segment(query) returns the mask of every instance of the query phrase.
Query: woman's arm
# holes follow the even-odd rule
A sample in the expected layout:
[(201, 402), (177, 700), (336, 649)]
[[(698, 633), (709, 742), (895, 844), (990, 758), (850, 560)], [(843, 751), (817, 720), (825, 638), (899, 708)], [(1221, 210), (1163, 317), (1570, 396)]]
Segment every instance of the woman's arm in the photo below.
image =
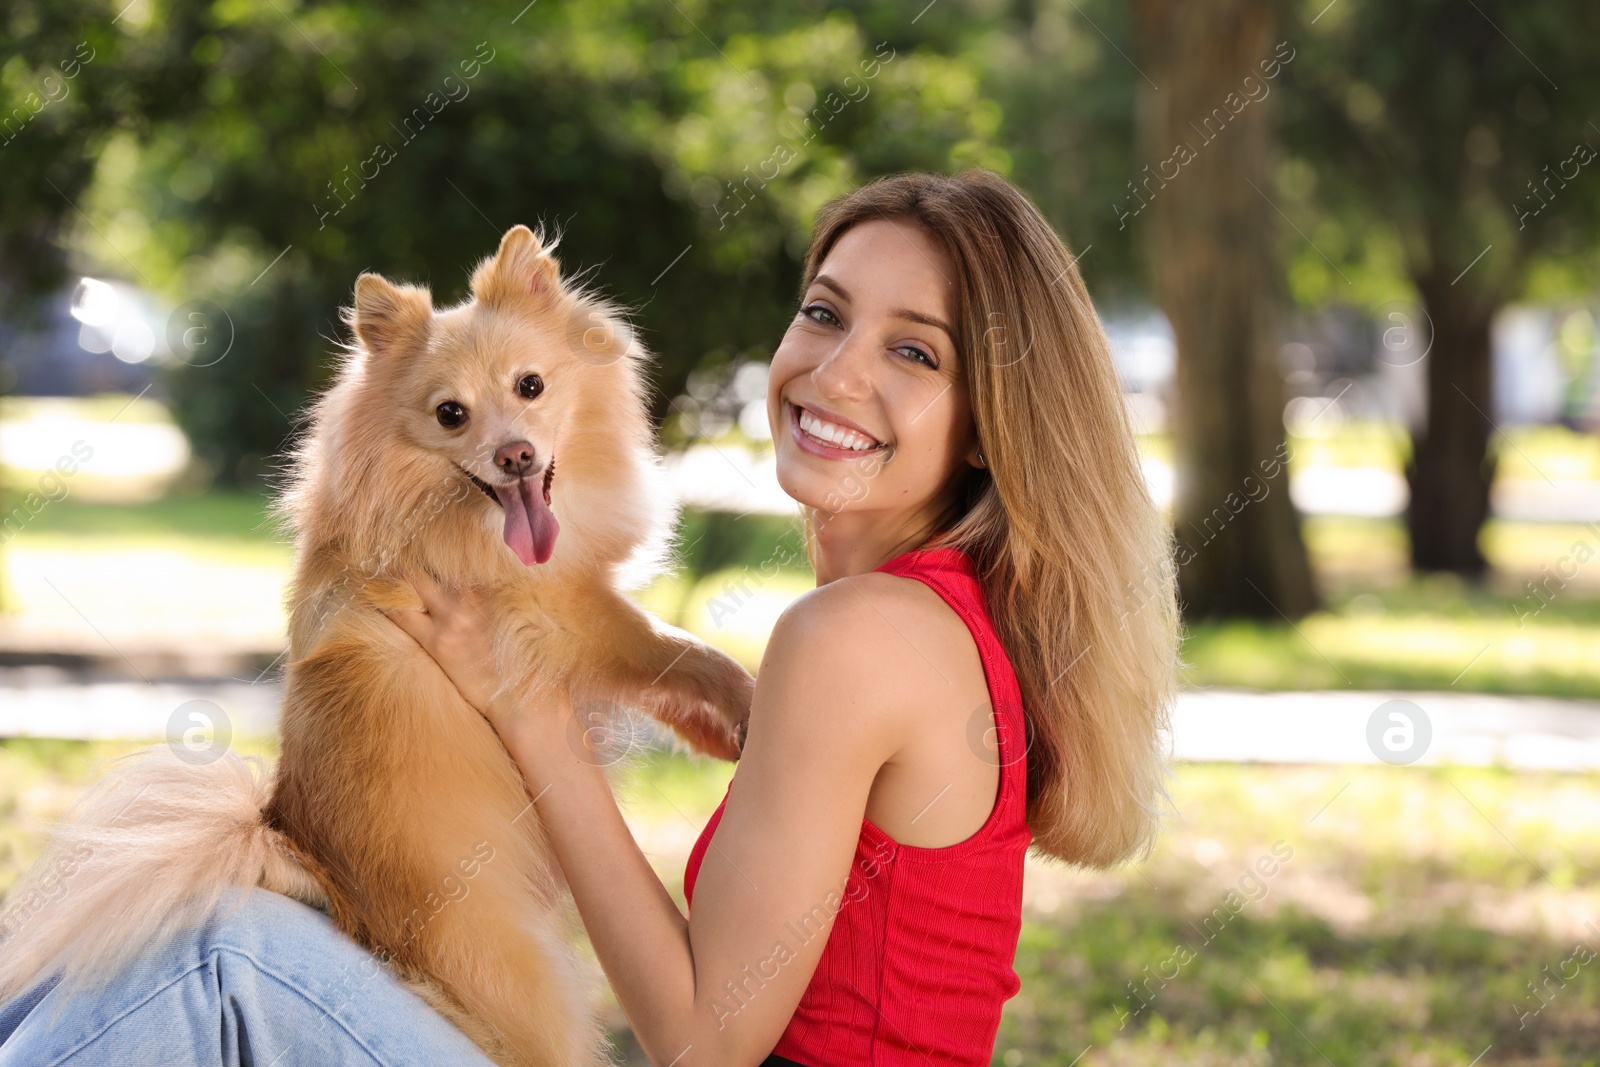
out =
[[(697, 877), (692, 921), (686, 920), (634, 841), (596, 760), (574, 752), (568, 740), (570, 707), (524, 706), (509, 698), (483, 708), (516, 760), (561, 864), (595, 950), (645, 1051), (657, 1065), (758, 1064), (776, 1043), (812, 976), (838, 909), (848, 905), (846, 883), (870, 789), (878, 770), (897, 750), (921, 687), (907, 658), (912, 652), (880, 608), (851, 582), (875, 585), (868, 577), (835, 582), (804, 597), (787, 611), (773, 631), (761, 669), (745, 749), (720, 822)], [(395, 617), (453, 675), (471, 676), (471, 610), (454, 611), (446, 595), (419, 582), (430, 615)]]

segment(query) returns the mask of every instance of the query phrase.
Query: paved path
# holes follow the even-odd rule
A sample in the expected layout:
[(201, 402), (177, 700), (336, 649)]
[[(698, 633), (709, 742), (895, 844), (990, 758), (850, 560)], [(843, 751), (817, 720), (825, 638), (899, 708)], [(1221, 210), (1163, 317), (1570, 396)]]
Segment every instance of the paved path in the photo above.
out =
[(1209, 689), (1183, 693), (1174, 717), (1175, 751), (1179, 758), (1200, 761), (1247, 761), (1300, 763), (1378, 763), (1501, 765), (1521, 769), (1600, 770), (1600, 702), (1440, 692), (1333, 691), (1278, 693)]
[[(225, 718), (229, 729), (237, 736), (258, 736), (275, 732), (282, 689), (273, 675), (251, 685), (248, 681), (184, 679), (149, 683), (137, 681), (76, 682), (68, 671), (50, 666), (0, 667), (0, 736), (35, 736), (81, 739), (161, 739), (172, 723), (177, 737), (198, 725), (190, 714), (199, 714), (210, 720)], [(190, 705), (190, 701), (207, 701), (210, 706)]]
[[(1353, 691), (1280, 693), (1209, 689), (1183, 693), (1174, 716), (1174, 752), (1183, 760), (1291, 763), (1379, 763), (1498, 765), (1526, 769), (1600, 771), (1600, 702), (1450, 693)], [(259, 680), (79, 683), (58, 667), (0, 667), (0, 735), (112, 739), (179, 738), (196, 729), (210, 730), (220, 720), (237, 736), (257, 736), (274, 731), (281, 692), (276, 674)]]

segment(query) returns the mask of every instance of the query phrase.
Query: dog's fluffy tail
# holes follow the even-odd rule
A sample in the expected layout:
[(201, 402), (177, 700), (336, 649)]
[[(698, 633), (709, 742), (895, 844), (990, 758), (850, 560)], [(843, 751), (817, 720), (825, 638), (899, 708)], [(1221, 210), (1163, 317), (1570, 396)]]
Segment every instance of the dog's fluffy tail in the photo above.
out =
[(130, 963), (149, 945), (209, 916), (229, 887), (261, 885), (320, 906), (326, 902), (320, 889), (280, 833), (264, 825), (262, 811), (270, 796), (272, 775), (261, 759), (227, 752), (209, 763), (188, 762), (172, 746), (160, 745), (118, 759), (110, 773), (87, 792), (55, 832), (42, 857), (16, 885), (0, 914), (0, 1003), (10, 999), (47, 974), (61, 972), (63, 992), (95, 986)]

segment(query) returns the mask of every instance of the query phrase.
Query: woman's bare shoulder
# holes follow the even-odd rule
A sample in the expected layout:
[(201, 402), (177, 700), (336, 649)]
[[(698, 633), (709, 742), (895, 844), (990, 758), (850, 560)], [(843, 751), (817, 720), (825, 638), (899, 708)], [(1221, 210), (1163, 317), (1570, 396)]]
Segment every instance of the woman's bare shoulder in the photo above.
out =
[(937, 699), (949, 683), (947, 664), (970, 656), (971, 637), (962, 621), (940, 595), (918, 580), (877, 572), (838, 579), (805, 594), (788, 607), (774, 626), (760, 670), (762, 684), (802, 684), (813, 694), (851, 708), (854, 715), (883, 716), (883, 726), (892, 731), (915, 724), (928, 699)]
[(906, 658), (916, 662), (921, 651), (914, 637), (924, 635), (937, 643), (953, 634), (966, 634), (965, 625), (938, 593), (916, 580), (877, 571), (841, 578), (810, 591), (793, 602), (780, 616), (769, 641), (768, 654), (781, 656), (803, 647), (809, 653), (825, 652), (840, 668), (863, 665), (885, 667)]

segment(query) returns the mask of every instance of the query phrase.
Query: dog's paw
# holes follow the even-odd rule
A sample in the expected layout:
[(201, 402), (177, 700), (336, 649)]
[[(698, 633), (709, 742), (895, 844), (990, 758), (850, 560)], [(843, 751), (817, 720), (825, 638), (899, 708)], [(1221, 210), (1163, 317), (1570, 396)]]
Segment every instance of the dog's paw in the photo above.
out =
[(703, 688), (702, 698), (713, 708), (725, 727), (736, 728), (748, 720), (754, 693), (755, 679), (740, 663), (721, 651), (709, 646), (703, 646), (702, 682)]
[(744, 667), (727, 655), (707, 645), (696, 644), (690, 647), (652, 687), (662, 718), (688, 743), (697, 750), (728, 760), (737, 760), (741, 752), (754, 691), (754, 679)]
[(741, 726), (728, 728), (714, 725), (716, 721), (707, 715), (698, 719), (685, 720), (673, 724), (674, 734), (695, 752), (731, 762), (737, 762), (742, 754), (743, 736)]

